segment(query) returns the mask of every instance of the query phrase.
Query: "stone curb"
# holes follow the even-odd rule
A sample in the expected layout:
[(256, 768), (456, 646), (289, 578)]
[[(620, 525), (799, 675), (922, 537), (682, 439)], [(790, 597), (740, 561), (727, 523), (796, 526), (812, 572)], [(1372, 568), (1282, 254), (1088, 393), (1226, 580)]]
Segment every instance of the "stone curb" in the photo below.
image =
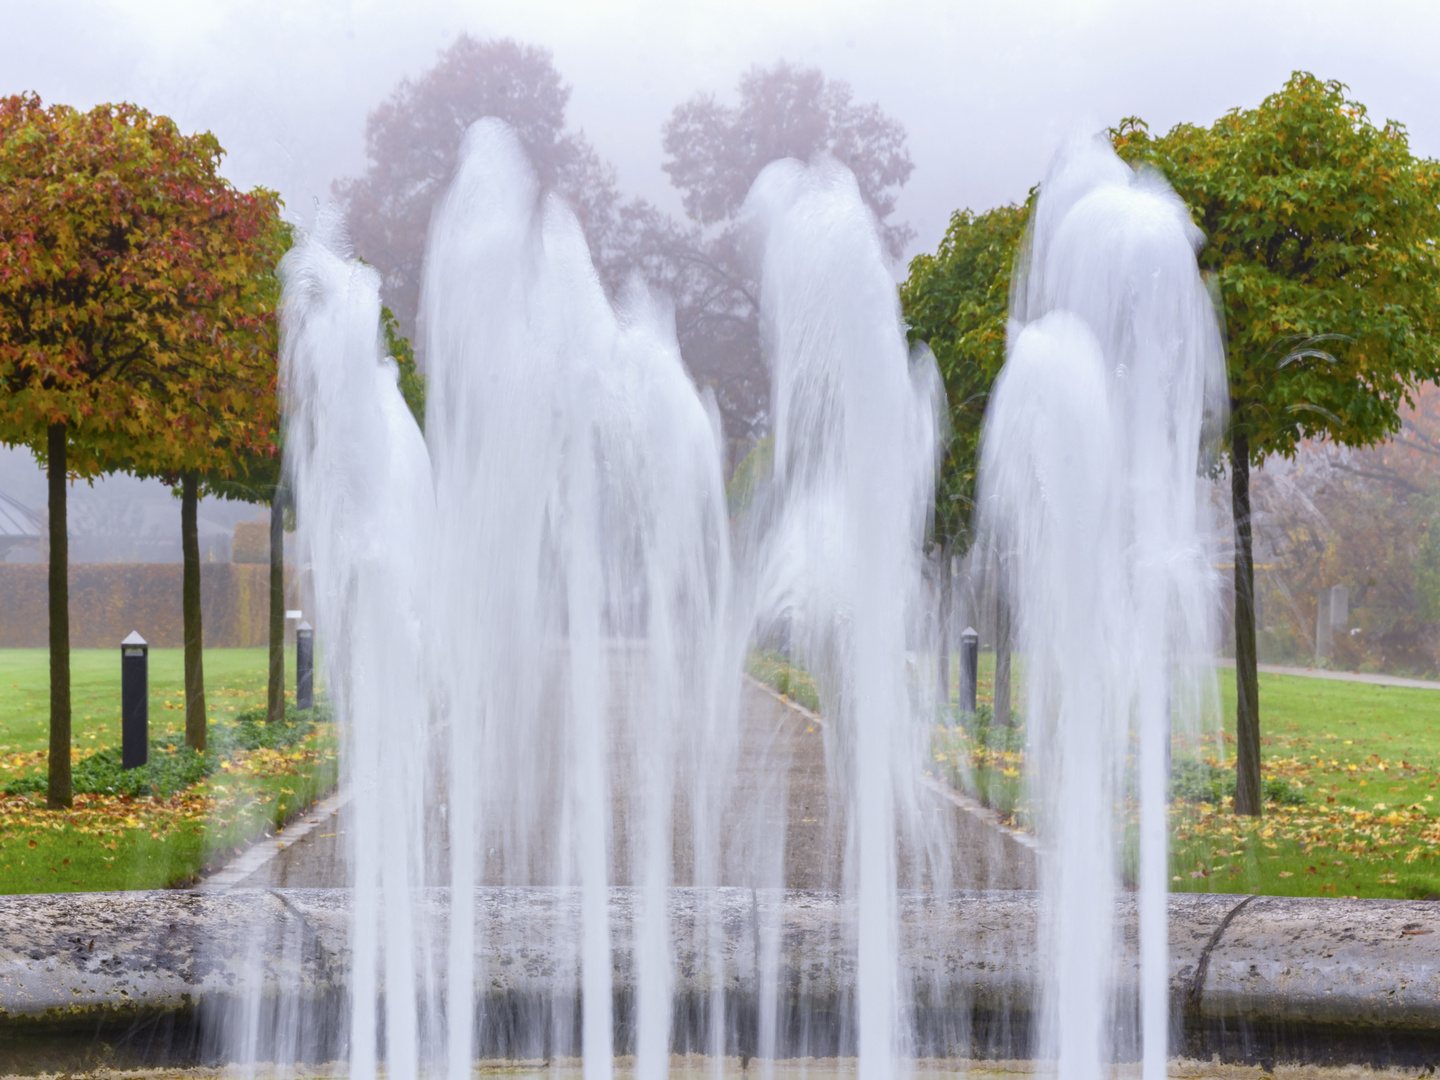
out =
[[(240, 1014), (269, 1016), (313, 1061), (343, 1058), (351, 913), (349, 890), (231, 890), (0, 897), (0, 1059), (32, 1056), (61, 1040), (77, 1055), (96, 1048), (156, 1065), (224, 1059), (237, 1053), (224, 1037)], [(1440, 905), (1408, 901), (1359, 901), (1176, 894), (1170, 898), (1172, 1052), (1231, 1060), (1433, 1064), (1440, 1029)], [(726, 1001), (729, 1052), (755, 1053), (762, 945), (768, 930), (778, 930), (779, 1043), (785, 1053), (826, 1056), (853, 1053), (853, 1026), (846, 1021), (855, 988), (852, 914), (834, 893), (671, 889), (669, 913), (677, 1045), (706, 1046), (714, 994)], [(900, 948), (918, 1055), (1019, 1057), (1031, 1053), (1040, 901), (1034, 892), (1004, 891), (948, 896), (902, 892)], [(569, 1050), (553, 1044), (558, 1019), (577, 1019), (575, 928), (579, 923), (579, 893), (572, 889), (481, 888), (476, 891), (481, 1054), (503, 1058)], [(1137, 1047), (1134, 897), (1125, 897), (1118, 913), (1113, 1031), (1117, 1057), (1131, 1059)], [(634, 969), (631, 939), (639, 893), (618, 887), (610, 893), (617, 1040), (622, 1049), (633, 1033)], [(439, 950), (448, 938), (448, 890), (436, 889), (417, 896), (417, 914)], [(724, 965), (718, 983), (705, 974), (712, 954)]]
[(351, 800), (351, 790), (347, 787), (341, 787), (311, 806), (274, 835), (261, 838), (225, 865), (196, 884), (197, 891), (215, 891), (233, 888), (263, 869), (283, 851), (303, 839), (316, 829), (331, 823), (331, 819)]

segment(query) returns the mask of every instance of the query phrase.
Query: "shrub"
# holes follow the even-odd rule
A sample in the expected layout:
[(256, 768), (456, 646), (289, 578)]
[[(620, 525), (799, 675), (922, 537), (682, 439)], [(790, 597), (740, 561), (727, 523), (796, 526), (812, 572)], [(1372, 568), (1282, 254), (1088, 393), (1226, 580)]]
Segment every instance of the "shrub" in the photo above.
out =
[[(71, 776), (75, 793), (167, 798), (195, 784), (217, 771), (222, 761), (242, 751), (286, 748), (304, 739), (315, 730), (315, 724), (330, 719), (330, 707), (319, 700), (311, 712), (301, 712), (288, 704), (283, 720), (267, 724), (264, 709), (251, 710), (228, 722), (211, 723), (207, 739), (208, 752), (202, 754), (184, 745), (183, 735), (163, 735), (152, 739), (147, 764), (131, 770), (122, 769), (122, 748), (114, 747), (94, 752), (76, 763)], [(45, 794), (47, 781), (44, 773), (14, 779), (3, 788), (6, 795)]]
[[(1234, 797), (1236, 785), (1235, 770), (1208, 762), (1189, 760), (1173, 761), (1170, 784), (1170, 800), (1220, 805)], [(1284, 805), (1304, 805), (1306, 796), (1282, 778), (1270, 777), (1262, 780), (1262, 794), (1266, 801)]]

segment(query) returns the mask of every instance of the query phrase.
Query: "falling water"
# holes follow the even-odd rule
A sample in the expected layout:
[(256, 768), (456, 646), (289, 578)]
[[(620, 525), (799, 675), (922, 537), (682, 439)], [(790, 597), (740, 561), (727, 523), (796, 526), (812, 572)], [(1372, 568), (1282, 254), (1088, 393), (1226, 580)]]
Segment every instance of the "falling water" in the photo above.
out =
[[(845, 839), (826, 880), (841, 893), (853, 935), (838, 946), (857, 962), (857, 998), (826, 1019), (828, 1044), (857, 1053), (863, 1077), (889, 1077), (912, 1051), (910, 973), (898, 955), (900, 887), (949, 888), (945, 822), (921, 811), (921, 777), (934, 701), (918, 669), (934, 626), (922, 565), (944, 398), (932, 357), (907, 349), (893, 278), (853, 176), (833, 161), (775, 163), (758, 179), (746, 207), (762, 280), (762, 330), (774, 380), (774, 472), (743, 522), (728, 519), (717, 409), (685, 374), (668, 307), (636, 282), (615, 305), (604, 294), (572, 211), (540, 187), (511, 130), (489, 119), (468, 132), (454, 179), (431, 224), (421, 308), (429, 386), (424, 437), (408, 415), (378, 341), (378, 277), (351, 258), (332, 224), (303, 239), (286, 258), (282, 370), (291, 417), (287, 446), (333, 697), (344, 729), (344, 779), (353, 792), (354, 923), (347, 1026), (352, 1076), (469, 1076), (479, 1052), (534, 1059), (581, 1054), (586, 1078), (610, 1078), (617, 1054), (633, 1054), (639, 1078), (665, 1076), (671, 1052), (736, 1053), (736, 1021), (726, 1013), (721, 887), (751, 890), (758, 978), (755, 1051), (764, 1059), (804, 1051), (804, 1034), (782, 1044), (774, 900), (784, 883), (783, 837), (773, 833), (784, 784), (771, 784), (750, 803), (738, 797), (741, 670), (752, 633), (783, 622), (821, 689), (830, 798)], [(544, 993), (500, 1016), (483, 997), (486, 935), (516, 932), (484, 906), (494, 887), (521, 887), (553, 904)], [(616, 1025), (612, 913), (618, 901), (632, 905), (633, 1025)], [(676, 1034), (675, 959), (682, 946), (710, 988), (702, 1022)], [(305, 1056), (255, 1021), (239, 1057), (262, 1061)], [(698, 896), (693, 941), (670, 940), (675, 886)]]
[[(542, 194), (513, 134), (497, 121), (482, 121), (467, 136), (458, 173), (434, 221), (426, 264), (424, 314), (430, 373), (427, 439), (435, 472), (437, 526), (430, 556), (433, 578), (430, 640), (437, 656), (439, 723), (448, 728), (449, 844), (453, 910), (448, 966), (449, 1015), (474, 1015), (473, 887), (477, 882), (578, 887), (581, 915), (574, 946), (583, 1010), (581, 1038), (587, 1077), (608, 1077), (613, 1054), (607, 888), (622, 876), (642, 889), (637, 1047), (640, 1076), (661, 1075), (670, 1051), (665, 894), (672, 881), (670, 820), (678, 783), (691, 792), (695, 884), (717, 883), (718, 788), (695, 765), (707, 761), (723, 774), (730, 756), (721, 673), (736, 663), (723, 646), (730, 573), (718, 417), (684, 373), (668, 313), (637, 285), (617, 315), (605, 298), (574, 215), (555, 196)], [(629, 866), (614, 867), (613, 802), (627, 799)], [(473, 1055), (466, 1031), (452, 1026), (448, 1041), (452, 1077), (468, 1076)]]
[(1225, 407), (1223, 355), (1215, 313), (1194, 258), (1202, 239), (1182, 203), (1157, 175), (1133, 172), (1100, 140), (1080, 140), (1061, 150), (1042, 185), (1031, 234), (1014, 283), (1010, 352), (992, 398), (981, 451), (981, 515), (1006, 589), (1019, 615), (1019, 646), (1026, 659), (1028, 752), (1036, 825), (1044, 846), (1042, 885), (1047, 914), (1046, 976), (1041, 1055), (1056, 1061), (1060, 1080), (1096, 1080), (1111, 1052), (1114, 903), (1126, 791), (1138, 791), (1142, 1046), (1145, 1080), (1164, 1077), (1168, 1032), (1166, 785), (1172, 725), (1193, 725), (1207, 702), (1216, 584), (1204, 544), (1209, 534), (1201, 500), (1205, 442), (1218, 431)]
[(746, 205), (762, 239), (762, 329), (773, 376), (774, 498), (759, 566), (761, 623), (784, 619), (804, 663), (817, 677), (827, 719), (826, 748), (848, 827), (842, 886), (855, 905), (857, 975), (856, 1040), (861, 1076), (885, 1077), (903, 1048), (897, 948), (897, 830), (921, 851), (927, 851), (916, 790), (929, 734), (906, 676), (911, 621), (923, 603), (922, 546), (933, 488), (943, 390), (928, 350), (910, 362), (893, 278), (887, 272), (874, 222), (849, 171), (823, 158), (809, 167), (794, 161), (776, 162), (760, 174)]

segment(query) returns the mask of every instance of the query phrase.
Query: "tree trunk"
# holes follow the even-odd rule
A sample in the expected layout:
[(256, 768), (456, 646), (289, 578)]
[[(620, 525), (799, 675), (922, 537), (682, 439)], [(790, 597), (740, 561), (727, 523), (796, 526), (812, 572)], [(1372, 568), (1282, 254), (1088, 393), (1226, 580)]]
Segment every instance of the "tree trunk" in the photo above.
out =
[(1236, 429), (1232, 434), (1231, 461), (1232, 504), (1235, 534), (1234, 585), (1234, 625), (1237, 697), (1235, 813), (1258, 817), (1262, 811), (1260, 760), (1260, 733), (1255, 621), (1253, 558), (1250, 498), (1248, 436)]
[(951, 547), (948, 543), (941, 547), (938, 581), (937, 630), (937, 698), (943, 716), (948, 716), (951, 708), (951, 664), (952, 636), (954, 618), (953, 605), (953, 584)]
[(284, 696), (284, 518), (286, 489), (279, 484), (272, 499), (270, 525), (269, 638), (269, 676), (267, 702), (267, 721), (284, 720)]
[(203, 753), (206, 747), (206, 711), (204, 695), (202, 644), (201, 588), (197, 522), (198, 480), (194, 471), (182, 474), (183, 627), (186, 712), (186, 745)]
[(1011, 695), (1011, 664), (1012, 644), (1010, 608), (1004, 591), (997, 593), (995, 649), (995, 671), (993, 701), (993, 723), (1009, 727), (1012, 722)]
[(68, 606), (68, 543), (66, 474), (67, 470), (67, 427), (64, 423), (50, 425), (48, 433), (49, 595), (50, 729), (48, 768), (47, 806), (53, 810), (72, 806), (70, 657)]

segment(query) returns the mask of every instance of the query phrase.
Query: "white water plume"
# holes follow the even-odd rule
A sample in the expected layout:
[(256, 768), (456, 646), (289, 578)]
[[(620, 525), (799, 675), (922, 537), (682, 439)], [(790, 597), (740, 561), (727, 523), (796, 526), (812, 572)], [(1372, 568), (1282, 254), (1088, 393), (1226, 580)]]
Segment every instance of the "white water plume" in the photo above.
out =
[[(324, 234), (304, 238), (285, 261), (283, 376), (291, 415), (286, 454), (317, 597), (316, 609), (355, 807), (350, 850), (355, 889), (347, 1050), (353, 1077), (470, 1076), (479, 1053), (536, 1059), (581, 1054), (586, 1078), (608, 1080), (617, 1054), (634, 1054), (637, 1077), (659, 1080), (675, 1050), (774, 1057), (803, 1047), (808, 1017), (783, 1017), (777, 896), (785, 884), (784, 761), (765, 744), (750, 748), (749, 786), (739, 783), (741, 675), (751, 628), (786, 619), (823, 692), (829, 795), (846, 838), (834, 879), (852, 913), (859, 996), (826, 1019), (825, 1046), (857, 1047), (862, 1077), (889, 1077), (911, 1051), (909, 985), (897, 951), (900, 884), (949, 888), (944, 826), (921, 812), (919, 788), (932, 715), (916, 659), (934, 645), (922, 562), (944, 398), (929, 352), (910, 353), (875, 223), (851, 175), (835, 162), (775, 164), (759, 178), (747, 207), (762, 251), (762, 325), (774, 375), (776, 468), (733, 568), (717, 410), (683, 370), (669, 309), (637, 283), (616, 306), (605, 297), (573, 213), (540, 187), (511, 130), (489, 119), (469, 130), (453, 182), (431, 223), (422, 306), (429, 385), (423, 443), (378, 344), (378, 279)], [(485, 996), (486, 935), (518, 932), (481, 906), (487, 886), (539, 889), (559, 913), (538, 992), (498, 1009)], [(727, 1016), (733, 926), (721, 926), (719, 886), (751, 889), (758, 1016)], [(618, 896), (633, 907), (633, 999), (616, 1012), (612, 915)], [(675, 885), (696, 886), (692, 942), (669, 939)], [(703, 1001), (675, 999), (676, 956), (684, 951), (707, 986)], [(253, 1024), (244, 1059), (299, 1058)], [(681, 1043), (671, 1026), (684, 1010), (691, 1019)]]
[[(628, 876), (641, 890), (645, 932), (636, 944), (639, 978), (637, 1068), (641, 1077), (663, 1074), (670, 1047), (666, 891), (672, 881), (670, 820), (678, 782), (692, 792), (696, 883), (718, 880), (718, 790), (693, 772), (697, 760), (725, 775), (730, 727), (715, 720), (734, 699), (721, 688), (721, 666), (735, 663), (720, 640), (729, 592), (729, 556), (717, 419), (688, 382), (665, 310), (636, 288), (619, 319), (605, 299), (574, 216), (556, 197), (542, 195), (511, 131), (487, 120), (468, 135), (459, 172), (432, 228), (424, 289), (431, 399), (426, 433), (435, 465), (437, 509), (433, 640), (443, 652), (445, 712), (450, 729), (452, 924), (457, 929), (474, 919), (464, 908), (477, 880), (579, 886), (582, 917), (575, 944), (583, 1006), (581, 1041), (588, 1076), (608, 1076), (613, 1055), (607, 889), (613, 882), (612, 800), (631, 799)], [(451, 1015), (470, 1016), (474, 941), (454, 932), (450, 952)], [(473, 1055), (462, 1032), (450, 1032), (451, 1076), (467, 1075)]]
[(335, 253), (336, 242), (307, 237), (287, 254), (281, 268), (287, 302), (282, 360), (288, 405), (287, 458), (298, 504), (304, 507), (317, 625), (323, 629), (330, 659), (328, 689), (336, 708), (344, 717), (346, 779), (354, 792), (355, 832), (366, 839), (351, 852), (356, 888), (351, 1018), (353, 1068), (359, 1076), (375, 1072), (380, 986), (415, 986), (414, 994), (384, 996), (384, 1026), (390, 1075), (406, 1080), (419, 1074), (422, 1017), (435, 1016), (434, 973), (414, 967), (431, 935), (413, 903), (413, 890), (425, 881), (425, 846), (414, 841), (426, 832), (427, 769), (431, 755), (425, 626), (429, 590), (422, 560), (396, 557), (396, 552), (425, 552), (433, 541), (434, 504), (429, 462), (421, 435), (398, 390), (396, 365), (379, 350), (379, 275)]
[(1203, 240), (1182, 203), (1157, 175), (1133, 172), (1101, 140), (1079, 140), (1061, 150), (1041, 187), (1028, 248), (1017, 265), (1009, 356), (993, 394), (982, 448), (980, 501), (983, 529), (1018, 617), (1020, 651), (1026, 656), (1028, 765), (1037, 829), (1043, 842), (1042, 881), (1048, 917), (1043, 953), (1049, 962), (1040, 1053), (1055, 1060), (1061, 1080), (1097, 1080), (1114, 1047), (1105, 1036), (1114, 1015), (1111, 942), (1126, 796), (1138, 792), (1142, 1047), (1145, 1080), (1164, 1077), (1168, 1032), (1166, 793), (1171, 727), (1193, 728), (1213, 701), (1212, 655), (1217, 583), (1206, 549), (1210, 529), (1202, 499), (1203, 443), (1220, 429), (1225, 409), (1223, 352), (1216, 316), (1194, 258)]
[(910, 360), (893, 279), (887, 271), (874, 220), (848, 170), (823, 158), (810, 166), (787, 160), (768, 166), (751, 189), (746, 209), (760, 236), (762, 333), (773, 377), (774, 473), (764, 536), (758, 543), (760, 621), (784, 621), (821, 691), (833, 795), (841, 802), (848, 830), (842, 881), (847, 899), (855, 905), (857, 978), (856, 1041), (861, 1077), (887, 1077), (906, 1048), (897, 951), (897, 830), (920, 852), (931, 852), (916, 798), (928, 740), (928, 720), (913, 705), (907, 664), (918, 607), (927, 600), (922, 580), (922, 547), (933, 491), (943, 389), (928, 350)]
[[(695, 884), (719, 882), (719, 808), (732, 751), (738, 645), (729, 634), (730, 564), (717, 418), (683, 372), (667, 309), (635, 287), (618, 316), (604, 296), (573, 214), (540, 190), (512, 132), (498, 121), (481, 121), (467, 136), (460, 169), (433, 223), (424, 290), (429, 380), (425, 446), (377, 349), (376, 276), (309, 238), (287, 260), (285, 375), (292, 412), (289, 461), (316, 574), (317, 628), (328, 648), (332, 692), (346, 725), (348, 774), (355, 786), (356, 919), (350, 1057), (354, 1076), (377, 1073), (376, 1000), (384, 1000), (384, 1070), (402, 1078), (442, 1064), (454, 1078), (469, 1076), (485, 1010), (475, 997), (479, 935), (474, 889), (482, 883), (577, 888), (580, 916), (548, 1001), (514, 1027), (514, 1054), (572, 1053), (574, 1002), (581, 1002), (579, 1040), (588, 1077), (608, 1077), (613, 1066), (609, 887), (624, 878), (640, 888), (635, 1048), (639, 1076), (662, 1076), (670, 1049), (670, 947), (665, 903), (673, 877), (672, 809), (681, 788), (688, 800)], [(442, 943), (411, 913), (414, 890), (428, 884), (450, 885), (449, 929)]]

